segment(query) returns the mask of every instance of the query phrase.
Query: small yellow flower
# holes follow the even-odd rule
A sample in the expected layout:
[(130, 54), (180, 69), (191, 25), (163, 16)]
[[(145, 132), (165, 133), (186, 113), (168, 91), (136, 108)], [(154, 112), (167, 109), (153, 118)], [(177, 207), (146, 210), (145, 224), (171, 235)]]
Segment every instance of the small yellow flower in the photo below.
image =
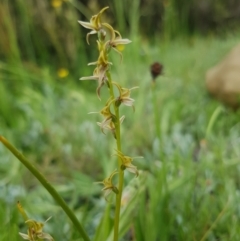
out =
[(64, 68), (59, 68), (61, 69), (58, 69), (57, 73), (58, 77), (63, 78), (67, 77), (69, 74), (69, 73), (68, 69)]
[(52, 0), (51, 3), (52, 7), (57, 8), (61, 7), (63, 2), (62, 0)]

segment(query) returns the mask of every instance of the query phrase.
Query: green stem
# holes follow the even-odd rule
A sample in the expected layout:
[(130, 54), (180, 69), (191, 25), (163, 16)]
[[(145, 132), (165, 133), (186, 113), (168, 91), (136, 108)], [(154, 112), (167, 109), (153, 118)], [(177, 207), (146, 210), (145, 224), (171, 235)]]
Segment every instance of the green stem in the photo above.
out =
[[(123, 187), (124, 176), (124, 172), (121, 168), (121, 160), (118, 156), (118, 166), (119, 176), (118, 189), (119, 193), (116, 196), (116, 203), (115, 212), (115, 216), (114, 221), (115, 219), (114, 226), (114, 241), (118, 241), (119, 228), (120, 212), (121, 206), (121, 202)], [(118, 151), (121, 151), (121, 147), (120, 130), (120, 124), (118, 120), (118, 124), (116, 127), (116, 138)], [(117, 112), (115, 112), (117, 118), (119, 121), (119, 108), (117, 108)]]
[(161, 141), (161, 137), (160, 124), (159, 113), (158, 115), (159, 111), (159, 105), (157, 104), (156, 93), (156, 84), (153, 80), (152, 83), (152, 97), (153, 107), (155, 122), (156, 134), (159, 141)]
[[(123, 188), (124, 178), (124, 172), (121, 168), (122, 161), (121, 160), (119, 156), (118, 158), (118, 168), (119, 176), (118, 185), (118, 189), (119, 193), (117, 194), (116, 195), (116, 205), (115, 209), (114, 228), (114, 241), (118, 241), (119, 231), (120, 209), (121, 211), (121, 201)], [(114, 106), (114, 110), (116, 118), (117, 119), (115, 125), (116, 138), (117, 150), (121, 152), (121, 142), (120, 127), (120, 123), (119, 106), (118, 108), (115, 104)], [(112, 82), (111, 75), (108, 71), (107, 74), (107, 75), (109, 83), (109, 88), (110, 94), (112, 98), (115, 98), (113, 88)]]
[(222, 217), (226, 212), (228, 207), (229, 203), (230, 200), (228, 200), (221, 212), (220, 212), (215, 220), (209, 228), (205, 233), (201, 239), (200, 241), (202, 241), (206, 240), (206, 239), (211, 232)]
[(157, 92), (156, 83), (153, 79), (151, 88), (152, 90), (152, 102), (154, 115), (155, 123), (155, 127), (156, 135), (158, 139), (159, 143), (159, 157), (163, 164), (163, 167), (161, 172), (162, 174), (162, 182), (163, 186), (165, 189), (166, 192), (168, 189), (166, 177), (167, 174), (166, 163), (164, 159), (163, 144), (163, 140), (160, 127), (159, 108), (160, 108), (158, 103), (157, 102)]
[(90, 241), (90, 239), (86, 233), (82, 226), (73, 212), (68, 206), (66, 203), (54, 188), (45, 178), (25, 157), (12, 145), (2, 136), (0, 136), (0, 141), (4, 144), (7, 149), (9, 149), (12, 154), (30, 171), (39, 181), (42, 185), (62, 208), (63, 210), (70, 219), (74, 225), (77, 229), (84, 241)]

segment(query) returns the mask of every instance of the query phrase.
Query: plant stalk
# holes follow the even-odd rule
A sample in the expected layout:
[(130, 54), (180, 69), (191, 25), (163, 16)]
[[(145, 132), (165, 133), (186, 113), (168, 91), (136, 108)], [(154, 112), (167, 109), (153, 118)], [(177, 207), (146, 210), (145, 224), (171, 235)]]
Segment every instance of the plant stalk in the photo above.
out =
[(161, 141), (161, 137), (160, 122), (159, 113), (158, 115), (159, 111), (159, 107), (157, 103), (156, 94), (156, 84), (153, 80), (152, 83), (152, 87), (151, 85), (152, 91), (152, 97), (153, 107), (155, 123), (155, 129), (157, 137), (160, 143), (161, 144), (162, 144)]
[[(118, 159), (118, 170), (119, 174), (118, 187), (118, 194), (116, 194), (116, 202), (114, 222), (114, 241), (118, 241), (119, 231), (119, 222), (120, 218), (121, 202), (122, 195), (124, 180), (124, 172), (121, 167), (122, 163), (122, 162), (119, 156)], [(114, 106), (114, 110), (116, 118), (117, 119), (115, 125), (116, 140), (117, 148), (118, 151), (121, 152), (121, 141), (120, 126), (120, 122), (119, 107), (115, 105)], [(113, 88), (111, 76), (112, 75), (108, 72), (107, 71), (107, 75), (109, 83), (109, 91), (112, 98), (115, 98)]]
[(55, 189), (45, 178), (18, 150), (2, 136), (0, 136), (0, 140), (9, 151), (27, 168), (38, 180), (54, 199), (61, 207), (66, 214), (70, 219), (76, 228), (83, 239), (85, 241), (90, 241), (90, 239), (75, 215)]
[(154, 115), (155, 127), (156, 135), (159, 142), (159, 157), (163, 165), (162, 172), (161, 170), (162, 176), (162, 180), (163, 186), (165, 189), (166, 192), (168, 189), (167, 181), (166, 177), (167, 173), (166, 167), (166, 163), (164, 159), (163, 144), (163, 139), (160, 127), (159, 109), (159, 105), (157, 102), (157, 91), (156, 84), (155, 80), (152, 80), (151, 91), (152, 89), (152, 102)]

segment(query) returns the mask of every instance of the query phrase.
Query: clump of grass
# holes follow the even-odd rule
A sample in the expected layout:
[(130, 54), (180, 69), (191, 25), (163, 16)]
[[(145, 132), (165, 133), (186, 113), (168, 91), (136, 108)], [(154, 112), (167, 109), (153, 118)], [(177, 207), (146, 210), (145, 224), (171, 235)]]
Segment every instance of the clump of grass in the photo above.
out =
[[(145, 162), (136, 160), (137, 165), (148, 172), (148, 178), (140, 186), (138, 182), (141, 177), (135, 178), (128, 184), (132, 189), (147, 186), (148, 192), (140, 197), (134, 191), (134, 200), (128, 208), (122, 207), (120, 226), (120, 237), (130, 229), (137, 240), (149, 240), (149, 237), (160, 237), (164, 240), (201, 240), (206, 233), (208, 239), (239, 240), (240, 236), (238, 225), (239, 213), (238, 207), (239, 191), (239, 112), (233, 113), (208, 96), (204, 88), (204, 74), (207, 69), (218, 61), (240, 39), (231, 33), (221, 40), (214, 36), (203, 38), (196, 35), (187, 41), (177, 38), (173, 41), (160, 42), (158, 37), (155, 42), (150, 35), (151, 44), (146, 42), (139, 45), (132, 45), (124, 51), (124, 64), (116, 69), (112, 68), (114, 79), (121, 75), (124, 85), (139, 85), (140, 89), (135, 93), (137, 105), (134, 116), (122, 125), (122, 132), (128, 141), (122, 144), (127, 153), (135, 152), (145, 156)], [(97, 179), (101, 177), (100, 170), (103, 169), (105, 174), (109, 174), (109, 158), (114, 148), (114, 143), (109, 143), (100, 132), (96, 130), (97, 126), (93, 123), (99, 116), (91, 115), (91, 122), (86, 114), (90, 110), (95, 110), (102, 107), (89, 92), (82, 92), (71, 76), (66, 81), (57, 79), (54, 70), (47, 68), (38, 68), (39, 72), (27, 73), (28, 69), (1, 63), (1, 115), (0, 130), (10, 139), (28, 156), (36, 166), (41, 166), (41, 171), (48, 175), (49, 182), (55, 182), (56, 188), (74, 211), (79, 220), (83, 220), (84, 225), (95, 240), (102, 241), (101, 236), (108, 237), (112, 231), (112, 204), (108, 204), (105, 211), (106, 202), (99, 200), (99, 192), (97, 184), (92, 191), (93, 178), (85, 175), (80, 175), (77, 170), (81, 170)], [(2, 176), (0, 190), (0, 223), (4, 224), (1, 230), (0, 240), (19, 240), (17, 223), (20, 222), (14, 204), (19, 199), (25, 200), (26, 205), (31, 202), (31, 207), (27, 207), (28, 211), (41, 220), (45, 220), (50, 211), (55, 216), (45, 227), (54, 230), (59, 230), (58, 234), (51, 232), (58, 241), (64, 237), (67, 240), (77, 239), (79, 235), (54, 202), (36, 182), (26, 182), (33, 178), (9, 155), (4, 148), (0, 147), (1, 154), (0, 171)], [(162, 104), (158, 110), (161, 132), (165, 145), (163, 150), (167, 157), (167, 174), (169, 190), (167, 194), (162, 191), (161, 176), (162, 178), (161, 164), (158, 160), (159, 148), (153, 140), (156, 135), (154, 128), (154, 119), (152, 113), (148, 67), (153, 59), (162, 61), (164, 65), (164, 74), (157, 83), (156, 94), (157, 103)], [(198, 155), (197, 162), (193, 161), (192, 153), (196, 148)], [(223, 107), (217, 116), (213, 113)], [(126, 113), (131, 114), (132, 109), (125, 109)], [(218, 224), (211, 228), (216, 219)], [(165, 227), (159, 231), (159, 224)], [(39, 123), (43, 127), (39, 133)], [(227, 210), (221, 214), (226, 204)], [(72, 166), (76, 171), (71, 174)], [(133, 212), (137, 205), (138, 212)], [(142, 230), (150, 230), (143, 234)], [(79, 76), (78, 70), (74, 76)], [(12, 93), (13, 87), (17, 92)], [(108, 91), (103, 89), (104, 95)], [(134, 58), (135, 64), (131, 65)], [(94, 230), (100, 230), (94, 234)], [(101, 163), (97, 162), (101, 158)]]

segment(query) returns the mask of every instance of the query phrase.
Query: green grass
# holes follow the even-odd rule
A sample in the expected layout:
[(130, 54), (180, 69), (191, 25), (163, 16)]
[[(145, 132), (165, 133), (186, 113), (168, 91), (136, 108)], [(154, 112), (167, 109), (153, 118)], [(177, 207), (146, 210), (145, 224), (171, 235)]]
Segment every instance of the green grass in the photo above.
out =
[[(125, 49), (123, 63), (119, 66), (119, 56), (113, 55), (113, 78), (119, 80), (126, 87), (140, 86), (131, 93), (135, 101), (135, 112), (125, 107), (126, 119), (123, 126), (123, 149), (131, 156), (143, 156), (144, 159), (135, 160), (135, 164), (143, 171), (140, 178), (133, 179), (129, 187), (130, 198), (123, 208), (123, 218), (120, 226), (122, 240), (129, 240), (133, 234), (133, 240), (169, 241), (240, 240), (239, 223), (239, 174), (239, 112), (232, 112), (207, 95), (204, 80), (206, 70), (215, 64), (238, 42), (239, 36), (227, 35), (223, 40), (214, 37), (183, 39), (167, 42), (155, 40), (153, 44), (141, 42), (138, 38)], [(0, 65), (0, 98), (1, 102), (0, 113), (0, 134), (5, 136), (31, 160), (57, 189), (73, 209), (92, 238), (97, 233), (94, 241), (101, 241), (102, 237), (110, 241), (112, 224), (112, 204), (107, 204), (102, 196), (100, 187), (93, 183), (104, 178), (111, 168), (109, 158), (113, 152), (114, 147), (109, 134), (103, 135), (95, 123), (100, 120), (98, 114), (87, 114), (102, 108), (95, 94), (95, 85), (91, 82), (81, 83), (72, 78), (78, 71), (65, 79), (58, 78), (56, 72), (50, 67), (32, 68), (28, 66), (8, 64), (2, 61)], [(18, 232), (26, 229), (16, 207), (16, 201), (20, 200), (30, 216), (42, 221), (46, 220), (50, 215), (54, 217), (46, 224), (46, 231), (52, 234), (56, 240), (80, 240), (63, 212), (33, 177), (4, 147), (0, 144), (0, 216), (1, 230), (0, 241), (19, 240)], [(156, 60), (164, 64), (164, 75), (157, 79), (157, 90), (158, 114), (160, 118), (161, 144), (156, 137), (151, 92), (149, 65)], [(92, 91), (85, 91), (87, 84), (91, 85)], [(104, 228), (95, 232), (100, 222)], [(106, 100), (102, 91), (102, 103)], [(163, 153), (161, 161), (159, 152)], [(129, 180), (133, 177), (127, 176)]]

